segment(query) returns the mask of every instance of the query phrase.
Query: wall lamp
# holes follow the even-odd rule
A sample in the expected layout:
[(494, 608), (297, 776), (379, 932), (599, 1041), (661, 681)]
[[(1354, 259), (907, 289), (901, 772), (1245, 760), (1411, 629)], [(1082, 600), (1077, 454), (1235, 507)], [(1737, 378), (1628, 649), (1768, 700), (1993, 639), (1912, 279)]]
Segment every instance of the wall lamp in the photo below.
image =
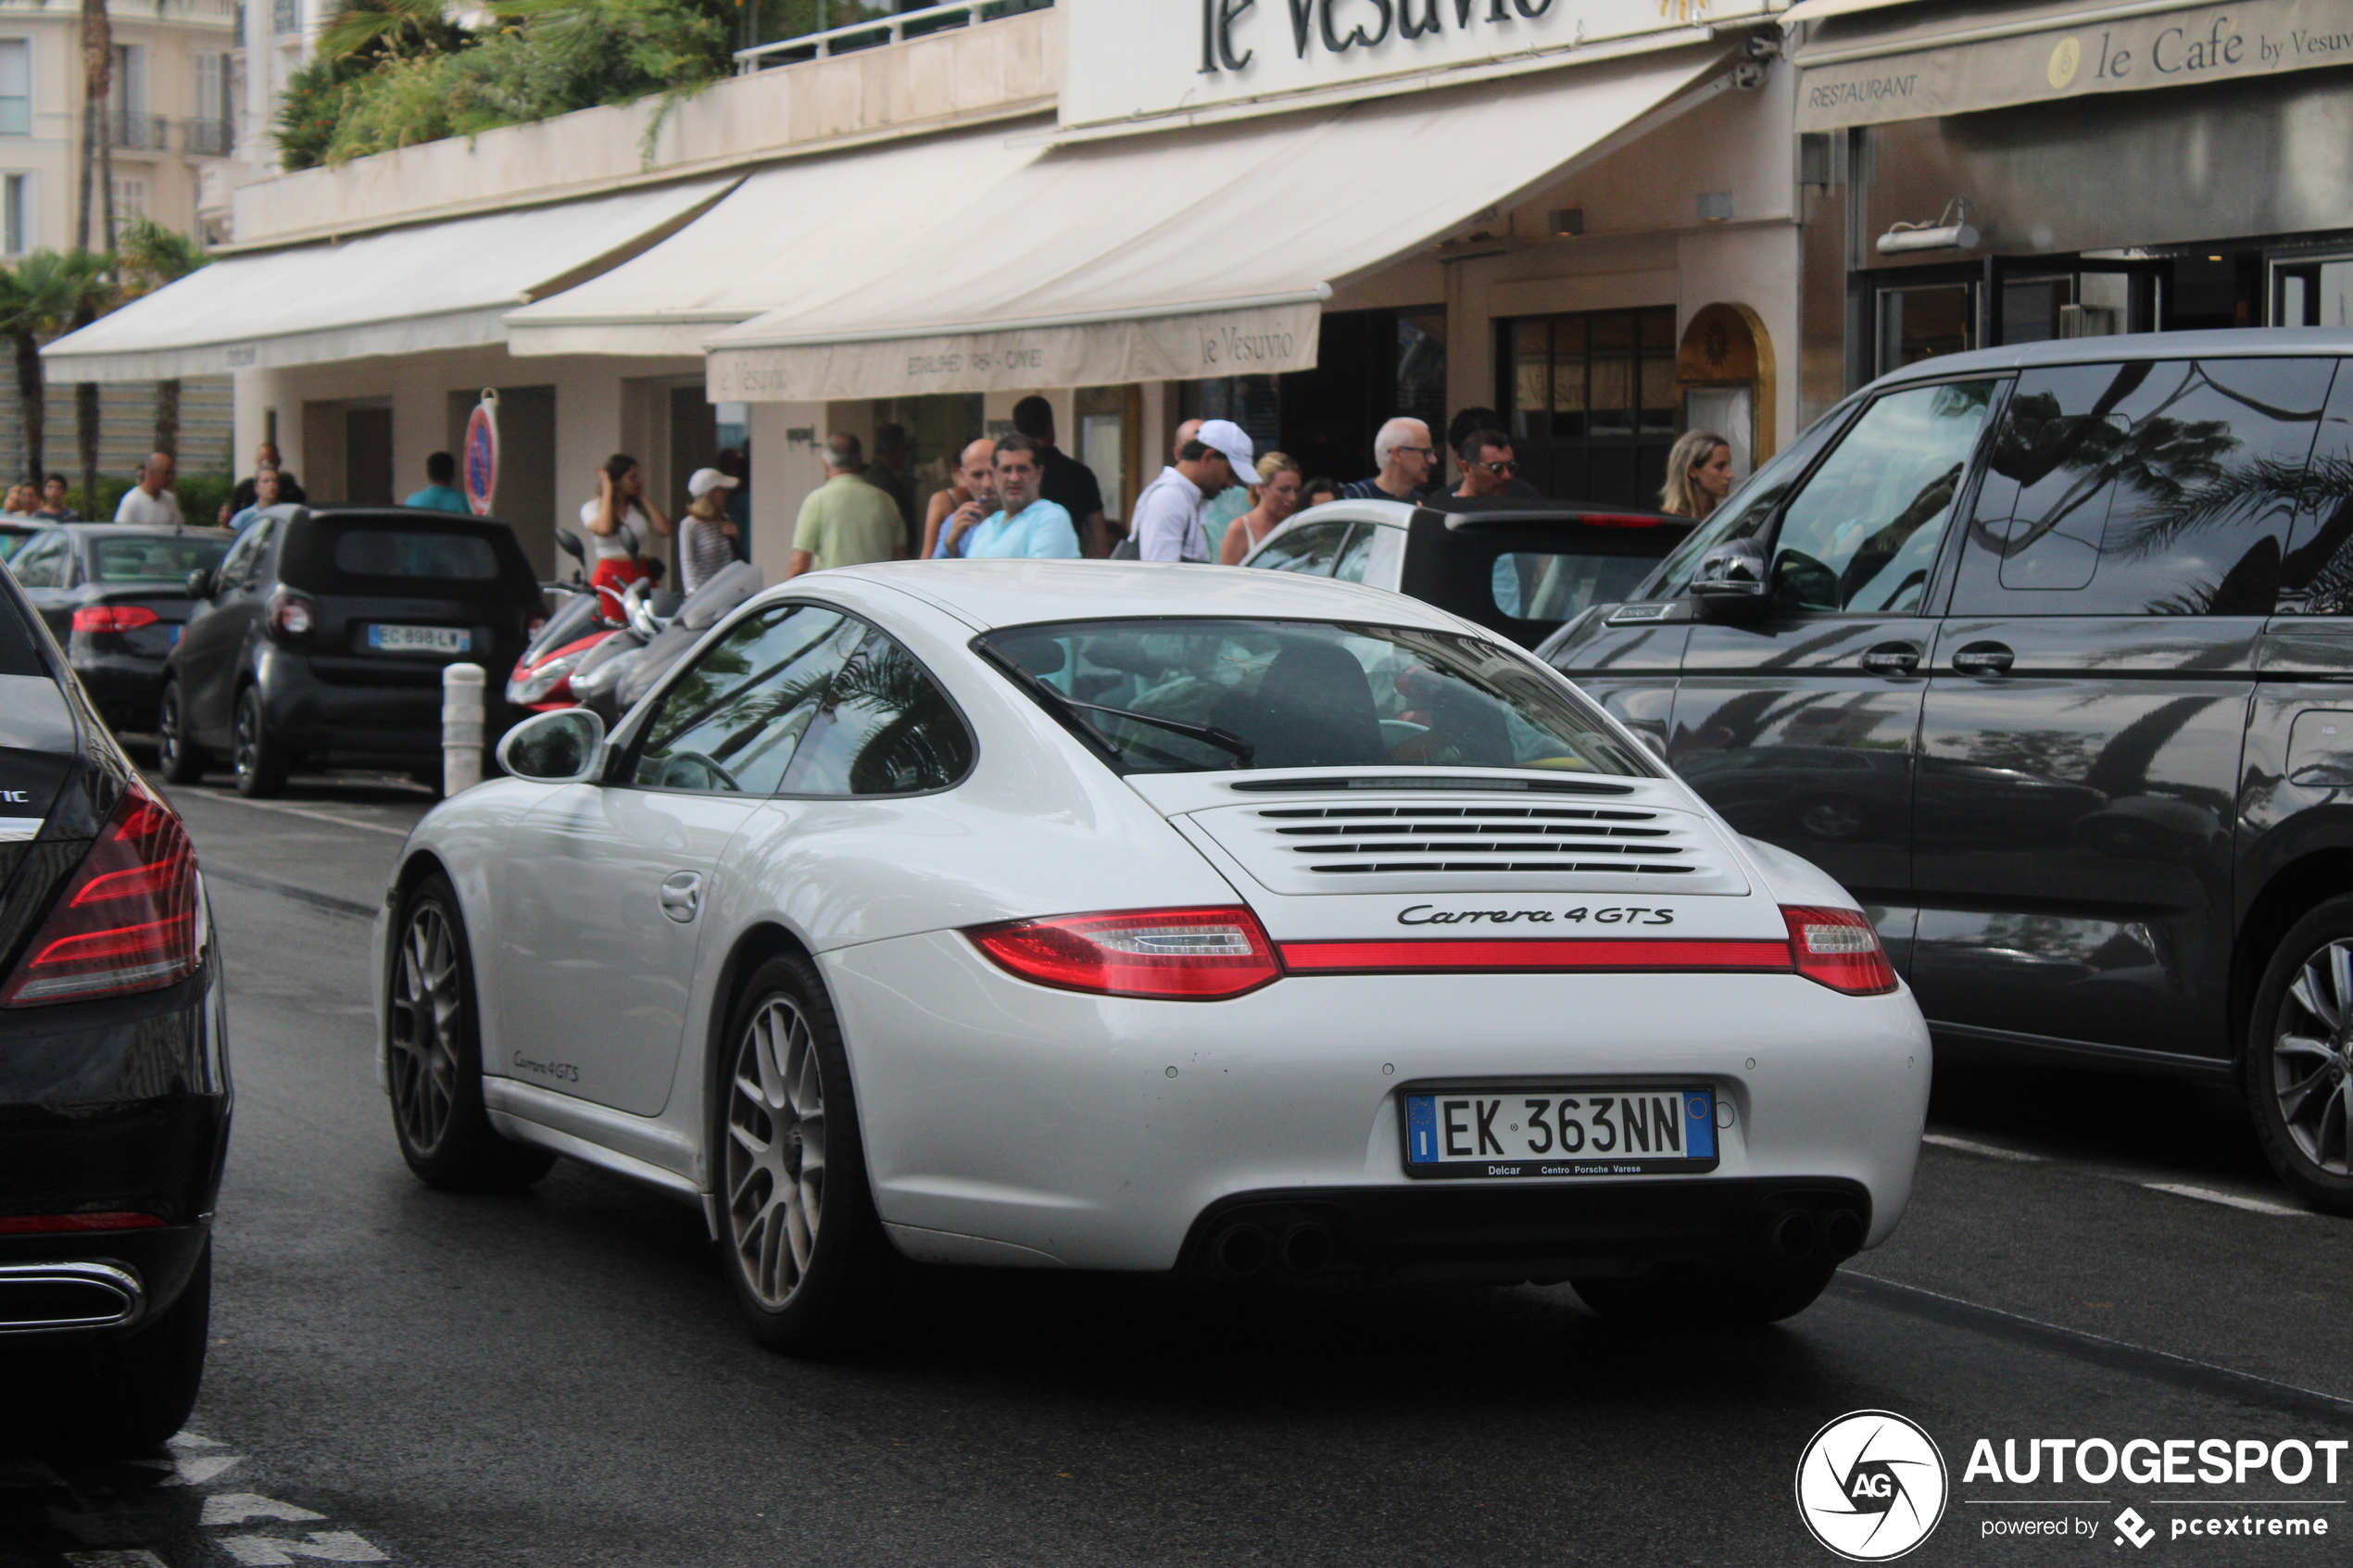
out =
[(1946, 249), (1969, 249), (1976, 247), (1982, 239), (1978, 230), (1969, 222), (1966, 197), (1957, 197), (1949, 202), (1933, 225), (1897, 221), (1876, 241), (1876, 250), (1883, 255)]

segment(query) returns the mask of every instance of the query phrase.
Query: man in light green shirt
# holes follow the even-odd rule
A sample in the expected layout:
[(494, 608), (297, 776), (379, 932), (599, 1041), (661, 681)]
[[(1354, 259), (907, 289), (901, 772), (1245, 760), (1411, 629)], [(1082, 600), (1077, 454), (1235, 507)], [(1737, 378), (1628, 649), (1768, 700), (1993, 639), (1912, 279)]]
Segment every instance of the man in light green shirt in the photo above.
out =
[(805, 499), (797, 521), (793, 549), (786, 575), (789, 579), (811, 571), (898, 558), (905, 553), (905, 523), (896, 505), (886, 492), (858, 477), (863, 466), (862, 444), (854, 434), (837, 432), (827, 438), (823, 453), (827, 481)]

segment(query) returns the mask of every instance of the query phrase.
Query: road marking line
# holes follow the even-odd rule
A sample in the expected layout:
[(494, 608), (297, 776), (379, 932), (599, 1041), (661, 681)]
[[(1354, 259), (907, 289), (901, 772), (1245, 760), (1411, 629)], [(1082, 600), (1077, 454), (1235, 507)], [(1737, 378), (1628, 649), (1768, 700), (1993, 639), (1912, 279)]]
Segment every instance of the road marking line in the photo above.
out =
[(2226, 1206), (2252, 1212), (2281, 1217), (2307, 1217), (2309, 1210), (2264, 1199), (2242, 1196), (2186, 1184), (2151, 1182), (2140, 1184), (2149, 1190)]
[(1971, 1154), (2020, 1162), (2044, 1162), (2045, 1156), (2000, 1147), (1944, 1134), (1923, 1133), (1922, 1141), (1938, 1147)]
[(107, 1550), (66, 1553), (64, 1561), (77, 1568), (170, 1568), (163, 1561), (145, 1549), (124, 1550)]
[(129, 1462), (144, 1467), (171, 1472), (166, 1479), (157, 1484), (162, 1486), (196, 1486), (208, 1482), (241, 1461), (243, 1455), (182, 1455), (169, 1459), (138, 1459)]
[(299, 1557), (342, 1562), (373, 1562), (389, 1561), (388, 1556), (351, 1531), (310, 1532), (306, 1542), (258, 1536), (217, 1537), (220, 1546), (246, 1568), (291, 1568)]
[(166, 1446), (177, 1449), (195, 1448), (216, 1448), (224, 1446), (220, 1441), (182, 1430), (166, 1440)]
[(340, 826), (381, 833), (407, 838), (409, 830), (352, 820), (328, 812), (280, 802), (250, 800), (234, 795), (218, 795), (206, 792), (189, 792), (189, 797), (213, 802), (226, 803), (309, 819)]
[(204, 1500), (199, 1524), (206, 1526), (244, 1524), (260, 1520), (293, 1523), (322, 1521), (325, 1515), (257, 1494), (244, 1493), (223, 1493), (208, 1496)]

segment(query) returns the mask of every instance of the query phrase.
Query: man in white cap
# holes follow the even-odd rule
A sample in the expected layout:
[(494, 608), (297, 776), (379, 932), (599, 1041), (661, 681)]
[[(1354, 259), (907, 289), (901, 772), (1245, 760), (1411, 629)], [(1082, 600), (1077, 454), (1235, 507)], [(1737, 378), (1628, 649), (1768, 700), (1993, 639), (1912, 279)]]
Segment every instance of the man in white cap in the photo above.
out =
[(1255, 476), (1255, 452), (1250, 436), (1230, 420), (1203, 420), (1194, 437), (1176, 447), (1175, 461), (1141, 491), (1132, 510), (1131, 532), (1139, 559), (1208, 563), (1215, 561), (1217, 542), (1210, 537), (1202, 518), (1207, 500), (1236, 485), (1247, 485)]

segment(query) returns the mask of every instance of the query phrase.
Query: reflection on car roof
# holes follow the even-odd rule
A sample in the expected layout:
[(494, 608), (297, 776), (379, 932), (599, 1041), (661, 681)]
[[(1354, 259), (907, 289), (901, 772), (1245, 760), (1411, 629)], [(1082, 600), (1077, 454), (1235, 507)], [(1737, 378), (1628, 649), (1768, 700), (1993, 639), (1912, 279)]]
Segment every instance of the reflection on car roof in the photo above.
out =
[(980, 630), (1056, 620), (1201, 616), (1338, 621), (1365, 620), (1383, 624), (1460, 631), (1464, 623), (1421, 600), (1358, 584), (1247, 568), (1115, 561), (1007, 559), (878, 563), (814, 573), (792, 583), (820, 590), (827, 579), (872, 582), (934, 602)]

